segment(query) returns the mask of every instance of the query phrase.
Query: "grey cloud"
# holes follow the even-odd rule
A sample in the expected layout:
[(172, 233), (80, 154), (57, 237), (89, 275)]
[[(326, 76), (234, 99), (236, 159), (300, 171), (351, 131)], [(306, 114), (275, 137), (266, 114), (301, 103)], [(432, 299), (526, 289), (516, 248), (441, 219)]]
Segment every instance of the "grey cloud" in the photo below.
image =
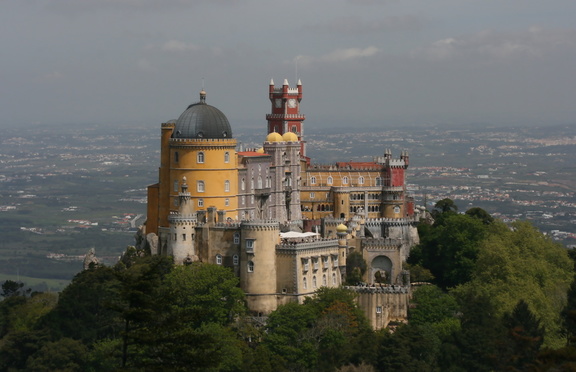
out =
[(405, 16), (391, 16), (378, 19), (368, 19), (357, 16), (347, 16), (334, 19), (321, 23), (317, 23), (305, 26), (309, 30), (326, 32), (331, 33), (354, 34), (367, 34), (384, 32), (397, 31), (417, 30), (421, 28), (425, 22), (422, 16), (407, 15)]

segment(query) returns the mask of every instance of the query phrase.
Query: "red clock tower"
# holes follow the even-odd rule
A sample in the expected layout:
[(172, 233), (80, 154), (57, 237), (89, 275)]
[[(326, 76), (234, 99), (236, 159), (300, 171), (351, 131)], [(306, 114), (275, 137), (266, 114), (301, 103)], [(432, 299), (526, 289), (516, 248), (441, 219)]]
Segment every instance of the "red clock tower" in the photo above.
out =
[(287, 79), (285, 79), (283, 85), (277, 89), (272, 79), (269, 86), (269, 98), (271, 102), (271, 113), (266, 115), (266, 119), (268, 123), (268, 133), (276, 132), (282, 135), (288, 132), (292, 132), (296, 134), (301, 144), (301, 155), (305, 157), (305, 142), (303, 139), (303, 123), (305, 116), (299, 112), (302, 96), (302, 82), (299, 80), (296, 88), (290, 88)]

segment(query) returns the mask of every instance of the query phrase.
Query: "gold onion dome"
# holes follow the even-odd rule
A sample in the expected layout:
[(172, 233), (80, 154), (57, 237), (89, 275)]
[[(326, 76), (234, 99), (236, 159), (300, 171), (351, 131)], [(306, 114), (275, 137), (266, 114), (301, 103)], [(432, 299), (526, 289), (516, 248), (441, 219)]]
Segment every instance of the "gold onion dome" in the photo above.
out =
[(282, 137), (284, 141), (289, 142), (297, 142), (298, 140), (298, 138), (296, 134), (292, 132), (286, 132)]
[(266, 142), (282, 142), (283, 140), (282, 135), (276, 132), (271, 132), (273, 133), (268, 134), (266, 138)]
[(339, 224), (336, 229), (337, 229), (337, 232), (347, 232), (348, 228), (347, 226), (343, 224)]
[(264, 149), (265, 148), (261, 147), (255, 151), (260, 154), (264, 154)]

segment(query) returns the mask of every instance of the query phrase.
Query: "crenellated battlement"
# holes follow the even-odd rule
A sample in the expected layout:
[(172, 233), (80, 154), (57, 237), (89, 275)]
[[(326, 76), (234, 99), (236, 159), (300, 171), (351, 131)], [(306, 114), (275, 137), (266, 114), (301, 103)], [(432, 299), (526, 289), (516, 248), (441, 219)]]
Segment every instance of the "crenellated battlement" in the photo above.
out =
[(245, 220), (240, 223), (240, 229), (257, 230), (280, 230), (280, 225), (278, 221), (274, 220)]

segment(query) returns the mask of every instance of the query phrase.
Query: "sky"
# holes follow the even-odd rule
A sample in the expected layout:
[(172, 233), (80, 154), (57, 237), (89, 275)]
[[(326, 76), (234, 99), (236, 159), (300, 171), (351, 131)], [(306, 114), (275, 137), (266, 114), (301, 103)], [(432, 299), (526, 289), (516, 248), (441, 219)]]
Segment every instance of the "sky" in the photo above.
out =
[(286, 78), (292, 87), (301, 78), (304, 96), (301, 105), (307, 128), (382, 127), (404, 125), (468, 124), (525, 125), (576, 124), (576, 0), (567, 0), (225, 0), (0, 0), (0, 127), (59, 124), (133, 124), (149, 128), (178, 117), (190, 103), (196, 102), (202, 86), (207, 92), (207, 102), (225, 112), (233, 128), (263, 128), (271, 106), (267, 93), (271, 78), (279, 87)]

